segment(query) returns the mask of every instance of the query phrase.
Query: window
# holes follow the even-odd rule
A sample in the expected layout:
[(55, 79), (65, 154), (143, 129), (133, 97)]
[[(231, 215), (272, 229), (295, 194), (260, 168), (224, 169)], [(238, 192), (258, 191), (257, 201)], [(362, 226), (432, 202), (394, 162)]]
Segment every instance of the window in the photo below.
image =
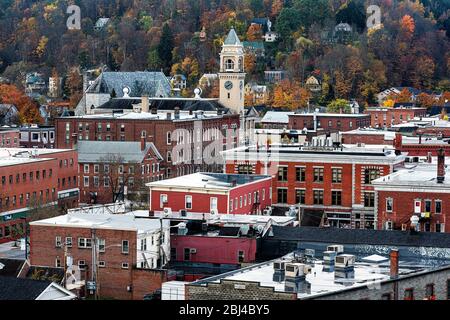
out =
[(171, 151), (168, 151), (167, 154), (167, 162), (172, 162), (172, 155)]
[(281, 165), (278, 169), (278, 180), (281, 181), (287, 181), (287, 177), (288, 169), (287, 167), (281, 167)]
[(431, 200), (425, 200), (425, 212), (429, 212), (427, 213), (431, 212)]
[(185, 208), (188, 209), (192, 209), (192, 196), (188, 195), (186, 196), (185, 197)]
[(324, 176), (324, 169), (322, 168), (314, 168), (314, 182), (323, 182)]
[(61, 248), (62, 245), (61, 238), (60, 236), (56, 236), (55, 239), (55, 247), (57, 248)]
[(277, 189), (278, 193), (278, 203), (287, 203), (287, 189), (285, 188), (279, 188)]
[(434, 284), (428, 284), (427, 283), (426, 288), (425, 298), (429, 300), (434, 300), (435, 298), (434, 288)]
[(234, 207), (233, 204), (233, 199), (231, 199), (230, 202), (230, 212), (232, 212)]
[(99, 166), (100, 165), (96, 164), (94, 166), (94, 173), (98, 174), (99, 172)]
[(245, 254), (244, 251), (239, 250), (238, 253), (238, 262), (240, 263), (244, 262), (245, 258)]
[(98, 176), (94, 176), (93, 179), (94, 188), (95, 187), (99, 187), (99, 178)]
[(332, 171), (332, 182), (335, 183), (341, 183), (342, 181), (342, 169), (340, 168), (333, 168)]
[(375, 203), (375, 193), (373, 192), (364, 192), (364, 206), (367, 207), (374, 207)]
[(322, 190), (314, 190), (314, 204), (317, 205), (322, 205), (323, 203), (323, 199), (324, 191)]
[(189, 261), (190, 259), (190, 248), (184, 248), (184, 261)]
[(58, 256), (55, 260), (55, 266), (56, 268), (60, 268), (61, 266), (61, 261), (59, 257)]
[(89, 173), (89, 164), (84, 164), (84, 172), (85, 174)]
[(166, 137), (167, 143), (168, 145), (172, 143), (172, 141), (171, 132), (169, 132), (171, 131), (167, 132), (167, 139)]
[(218, 199), (215, 197), (211, 197), (210, 200), (210, 208), (211, 212), (213, 210), (217, 210), (218, 208)]
[(387, 198), (386, 201), (386, 211), (388, 212), (392, 212), (393, 210), (393, 198)]
[(233, 60), (229, 58), (230, 59), (226, 59), (225, 62), (225, 70), (234, 70), (234, 62)]
[(414, 295), (413, 288), (408, 288), (410, 289), (405, 289), (404, 294), (404, 300), (414, 300)]
[(241, 209), (243, 206), (243, 198), (244, 197), (240, 196), (240, 202), (239, 200), (240, 206)]
[(380, 176), (380, 170), (378, 169), (365, 169), (365, 171), (364, 180), (365, 184), (369, 184), (374, 180), (379, 178)]
[(141, 239), (140, 243), (140, 247), (142, 251), (146, 251), (147, 249), (147, 239)]
[(122, 269), (128, 269), (129, 268), (129, 264), (127, 263), (122, 263), (122, 267), (121, 265)]
[(104, 171), (105, 173), (109, 173), (110, 168), (108, 164), (105, 164), (104, 167)]
[(92, 240), (89, 238), (78, 238), (78, 247), (81, 248), (92, 248)]
[(83, 177), (84, 181), (84, 187), (89, 187), (89, 177), (87, 176), (85, 176)]
[(306, 190), (301, 189), (297, 189), (296, 192), (296, 203), (299, 204), (305, 204), (305, 198)]
[(109, 187), (110, 185), (110, 181), (108, 176), (105, 176), (104, 179), (104, 187)]
[(65, 239), (65, 243), (68, 248), (71, 248), (72, 246), (72, 237), (66, 237)]
[(99, 260), (98, 265), (100, 268), (105, 268), (106, 266), (106, 265), (105, 261), (100, 261)]
[(124, 166), (123, 165), (119, 165), (118, 169), (118, 173), (121, 174), (125, 173), (124, 172)]
[(127, 254), (129, 253), (129, 241), (127, 240), (122, 240), (122, 253)]
[(106, 247), (105, 243), (105, 239), (98, 239), (98, 246), (99, 252), (105, 252)]
[(304, 167), (296, 167), (296, 181), (299, 182), (304, 182), (306, 179), (306, 168)]
[(168, 203), (168, 195), (164, 194), (161, 194), (160, 197), (160, 208), (163, 208), (166, 203)]
[(435, 203), (435, 213), (437, 214), (441, 214), (442, 212), (442, 201), (440, 200), (436, 200)]
[(343, 205), (342, 204), (342, 191), (332, 191), (332, 205), (339, 206)]

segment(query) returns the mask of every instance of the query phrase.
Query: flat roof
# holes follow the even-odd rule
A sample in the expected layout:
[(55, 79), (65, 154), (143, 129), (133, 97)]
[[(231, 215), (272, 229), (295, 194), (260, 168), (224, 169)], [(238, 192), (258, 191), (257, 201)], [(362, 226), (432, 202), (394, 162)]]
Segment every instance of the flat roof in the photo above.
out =
[[(100, 113), (85, 115), (62, 117), (59, 119), (113, 119), (134, 120), (171, 120), (173, 121), (210, 119), (223, 117), (223, 115), (217, 115), (217, 112), (211, 112), (205, 111), (201, 116), (198, 111), (192, 113), (194, 114), (190, 114), (186, 111), (180, 111), (179, 115), (179, 119), (175, 119), (174, 112), (173, 110), (165, 112), (158, 112), (157, 114), (153, 114), (150, 112), (134, 112), (114, 113)], [(167, 119), (167, 115), (169, 113), (171, 114), (171, 118)]]
[[(24, 164), (33, 163), (52, 160), (51, 155), (55, 153), (63, 152), (68, 151), (73, 151), (70, 149), (55, 149), (33, 148), (0, 148), (0, 167), (4, 166), (8, 166)], [(47, 156), (38, 158), (40, 156)], [(36, 157), (33, 157), (34, 154)]]
[(369, 117), (371, 116), (367, 114), (362, 114), (354, 113), (356, 114), (334, 113), (293, 113), (293, 114), (289, 116), (311, 116), (311, 117), (315, 115), (319, 117), (358, 117), (362, 118)]
[(31, 222), (30, 225), (43, 226), (75, 227), (82, 228), (87, 228), (104, 229), (137, 231), (137, 233), (145, 233), (159, 231), (161, 227), (159, 220), (151, 219), (137, 218), (131, 215), (117, 214), (110, 214), (106, 213), (100, 214), (95, 214), (76, 212), (71, 212), (67, 214), (47, 219)]
[(283, 123), (288, 124), (289, 122), (289, 115), (293, 115), (295, 113), (293, 112), (271, 111), (267, 111), (263, 118), (261, 119), (261, 123)]
[[(390, 269), (389, 262), (377, 263), (373, 261), (369, 262), (356, 262), (354, 266), (354, 274), (337, 272), (333, 269), (325, 269), (322, 259), (316, 259), (311, 263), (305, 263), (312, 267), (311, 273), (307, 274), (304, 280), (297, 282), (297, 289), (291, 290), (295, 285), (293, 281), (284, 279), (280, 281), (274, 277), (274, 270), (273, 263), (280, 259), (276, 259), (246, 268), (240, 269), (194, 282), (190, 285), (201, 285), (209, 283), (219, 283), (224, 280), (234, 281), (251, 282), (259, 283), (260, 286), (272, 288), (277, 292), (297, 293), (297, 299), (308, 299), (317, 297), (326, 294), (338, 293), (345, 290), (365, 287), (378, 284), (384, 281), (390, 280)], [(412, 264), (405, 264), (400, 261), (399, 266), (399, 277), (428, 270), (421, 266)], [(291, 253), (281, 258), (288, 264), (294, 260), (294, 254)]]
[(196, 173), (169, 179), (147, 183), (146, 186), (160, 188), (168, 188), (172, 187), (181, 188), (199, 188), (204, 189), (227, 190), (231, 189), (235, 187), (266, 179), (271, 179), (271, 176), (257, 175), (229, 174), (216, 173)]

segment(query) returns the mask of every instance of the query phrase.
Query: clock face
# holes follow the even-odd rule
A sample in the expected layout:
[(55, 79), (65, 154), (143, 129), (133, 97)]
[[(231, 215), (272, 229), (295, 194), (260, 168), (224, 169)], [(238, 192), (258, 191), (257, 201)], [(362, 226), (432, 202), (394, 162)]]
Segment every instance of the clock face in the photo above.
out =
[(225, 89), (230, 90), (233, 88), (233, 83), (230, 81), (226, 81), (224, 85)]

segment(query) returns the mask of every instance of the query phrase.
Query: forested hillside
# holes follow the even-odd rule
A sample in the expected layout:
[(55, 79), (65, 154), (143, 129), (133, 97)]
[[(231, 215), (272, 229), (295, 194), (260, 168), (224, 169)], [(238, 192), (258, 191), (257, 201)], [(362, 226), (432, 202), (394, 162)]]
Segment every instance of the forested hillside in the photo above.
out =
[[(292, 85), (301, 85), (311, 73), (323, 80), (323, 88), (319, 102), (325, 102), (340, 98), (345, 99), (356, 98), (363, 102), (374, 103), (374, 94), (390, 86), (411, 86), (419, 89), (450, 90), (450, 0), (425, 0), (407, 1), (383, 0), (147, 0), (1, 0), (0, 5), (0, 75), (21, 86), (26, 72), (38, 71), (49, 77), (53, 72), (65, 77), (78, 70), (106, 65), (111, 70), (133, 71), (138, 70), (163, 70), (167, 75), (181, 72), (187, 76), (189, 88), (195, 87), (201, 74), (218, 72), (218, 55), (222, 42), (230, 27), (234, 26), (241, 40), (259, 40), (263, 31), (251, 26), (252, 18), (269, 17), (275, 30), (280, 36), (279, 42), (265, 43), (265, 57), (246, 56), (247, 80), (263, 81), (264, 70), (286, 70)], [(68, 30), (66, 9), (71, 3), (81, 7), (81, 30)], [(381, 9), (381, 26), (370, 30), (366, 29), (366, 7), (377, 4)], [(338, 23), (349, 23), (354, 29), (345, 38), (334, 40), (331, 35)], [(103, 31), (94, 31), (94, 25), (99, 17), (109, 17), (111, 21)], [(80, 83), (74, 80), (67, 91), (79, 90)], [(198, 33), (205, 27), (206, 41), (201, 41)]]

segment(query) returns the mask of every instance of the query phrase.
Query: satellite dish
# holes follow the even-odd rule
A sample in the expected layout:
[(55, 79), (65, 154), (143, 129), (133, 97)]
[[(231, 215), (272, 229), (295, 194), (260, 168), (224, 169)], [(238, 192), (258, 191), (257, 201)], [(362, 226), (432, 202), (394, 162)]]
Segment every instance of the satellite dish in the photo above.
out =
[(124, 87), (122, 90), (123, 92), (123, 96), (124, 98), (128, 98), (131, 91), (132, 90), (128, 87)]
[(201, 98), (202, 90), (201, 88), (195, 88), (194, 91), (195, 97), (196, 99), (200, 99)]

